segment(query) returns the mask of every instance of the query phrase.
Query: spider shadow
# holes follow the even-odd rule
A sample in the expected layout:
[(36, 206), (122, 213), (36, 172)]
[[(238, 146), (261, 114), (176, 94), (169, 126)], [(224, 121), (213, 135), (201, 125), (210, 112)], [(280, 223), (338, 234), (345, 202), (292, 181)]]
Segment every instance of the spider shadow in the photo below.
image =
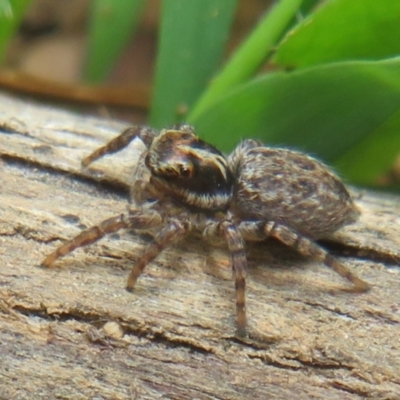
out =
[[(304, 272), (313, 260), (303, 256), (293, 249), (286, 246), (274, 238), (259, 242), (246, 242), (245, 248), (249, 269), (248, 274), (249, 280), (273, 289), (277, 288), (289, 291), (296, 289), (333, 293), (349, 291), (345, 283), (341, 285), (326, 279), (321, 286), (312, 279), (304, 278)], [(211, 243), (206, 241), (200, 233), (194, 232), (179, 242), (166, 248), (160, 255), (146, 267), (143, 274), (158, 280), (149, 290), (161, 290), (168, 285), (168, 280), (177, 278), (181, 275), (206, 274), (224, 281), (233, 281), (231, 269), (231, 257), (226, 243), (222, 240)], [(119, 278), (128, 277), (129, 272), (137, 260), (139, 255), (153, 239), (151, 234), (127, 232), (122, 235), (118, 233), (109, 236), (109, 242), (98, 245), (94, 248), (91, 246), (81, 249), (86, 254), (87, 260), (83, 259), (81, 255), (73, 253), (76, 258), (74, 262), (69, 258), (59, 260), (57, 268), (75, 270), (77, 274), (82, 272), (93, 273), (100, 269), (104, 273), (111, 274)], [(129, 241), (129, 235), (135, 241), (135, 245), (140, 247), (139, 254), (129, 249), (129, 245), (118, 246), (117, 250), (114, 243), (120, 241), (121, 237)], [(327, 268), (321, 262), (320, 268)], [(140, 277), (137, 286), (140, 287)]]
[[(246, 242), (246, 253), (248, 264), (248, 278), (249, 280), (270, 288), (290, 291), (297, 290), (311, 292), (335, 294), (353, 292), (353, 288), (347, 286), (347, 282), (340, 277), (332, 270), (326, 266), (321, 262), (317, 262), (310, 257), (306, 257), (300, 254), (294, 249), (285, 245), (279, 241), (273, 238), (269, 238), (259, 242)], [(229, 264), (223, 271), (217, 263), (218, 259), (211, 256), (207, 256), (207, 263), (212, 275), (225, 280), (232, 280), (230, 254), (226, 247), (222, 245), (221, 248), (225, 257), (224, 265)], [(344, 253), (340, 251), (338, 253), (329, 249), (324, 241), (323, 246), (331, 254), (335, 256)]]
[[(294, 250), (286, 246), (277, 240), (271, 238), (264, 241), (258, 242), (246, 242), (245, 248), (246, 256), (248, 263), (248, 274), (249, 278), (254, 280), (259, 278), (266, 283), (276, 286), (290, 286), (290, 281), (279, 279), (279, 274), (284, 275), (286, 271), (292, 273), (296, 270), (303, 270), (307, 267), (305, 265), (307, 259)], [(204, 272), (219, 279), (228, 280), (233, 281), (231, 262), (231, 256), (226, 244), (223, 240), (214, 242), (212, 245), (203, 240), (195, 240), (185, 242), (186, 247), (192, 244), (204, 254), (205, 260)]]

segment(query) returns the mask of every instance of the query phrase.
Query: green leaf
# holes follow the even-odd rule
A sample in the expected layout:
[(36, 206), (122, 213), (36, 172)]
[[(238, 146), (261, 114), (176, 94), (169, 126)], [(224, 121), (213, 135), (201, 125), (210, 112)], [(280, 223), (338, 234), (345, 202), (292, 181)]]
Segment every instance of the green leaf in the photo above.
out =
[(345, 60), (376, 60), (400, 55), (400, 1), (396, 0), (329, 0), (324, 3), (313, 13), (306, 18), (292, 30), (288, 34), (278, 47), (273, 62), (281, 66), (293, 68), (305, 67), (323, 63)]
[(162, 10), (158, 57), (157, 58), (155, 81), (150, 120), (151, 125), (155, 127), (165, 127), (181, 119), (203, 90), (221, 61), (238, 0), (164, 0)]
[(337, 159), (334, 164), (340, 172), (354, 183), (365, 185), (375, 184), (379, 178), (390, 169), (400, 152), (400, 109), (389, 118), (353, 147), (346, 153)]
[(260, 22), (246, 41), (237, 51), (232, 57), (220, 74), (216, 76), (207, 90), (195, 106), (187, 120), (195, 120), (206, 109), (210, 107), (226, 92), (241, 83), (249, 79), (257, 70), (266, 59), (268, 55), (277, 41), (282, 35), (290, 22), (299, 10), (302, 0), (282, 0), (275, 5), (272, 9)]
[(90, 16), (87, 61), (85, 66), (84, 77), (87, 82), (94, 83), (102, 82), (108, 75), (114, 66), (116, 61), (124, 49), (130, 39), (144, 8), (145, 0), (92, 0), (92, 11)]
[(299, 17), (303, 17), (306, 15), (307, 15), (320, 4), (326, 1), (324, 0), (303, 0), (299, 11), (300, 13)]
[[(270, 145), (293, 146), (316, 154), (328, 161), (332, 162), (348, 151), (373, 132), (377, 135), (381, 128), (387, 136), (390, 124), (383, 128), (394, 114), (400, 110), (400, 58), (376, 62), (352, 62), (324, 65), (291, 72), (278, 72), (261, 77), (229, 93), (193, 122), (199, 134), (206, 140), (226, 151), (230, 151), (243, 139), (247, 137), (259, 138)], [(394, 127), (390, 134), (394, 136), (398, 132)], [(398, 151), (396, 139), (392, 144)], [(373, 164), (373, 158), (368, 163)]]
[(30, 3), (30, 0), (0, 0), (0, 62), (3, 62), (8, 45), (9, 41), (13, 36), (18, 28), (24, 14), (26, 10)]

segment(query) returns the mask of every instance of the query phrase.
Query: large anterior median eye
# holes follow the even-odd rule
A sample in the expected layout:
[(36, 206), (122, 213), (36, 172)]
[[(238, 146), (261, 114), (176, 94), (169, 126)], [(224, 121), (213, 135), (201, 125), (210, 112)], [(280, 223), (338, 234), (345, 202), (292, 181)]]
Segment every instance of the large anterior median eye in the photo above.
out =
[(187, 178), (189, 178), (193, 176), (193, 171), (194, 173), (193, 167), (185, 164), (179, 164), (177, 165), (180, 177)]
[(175, 176), (176, 174), (176, 170), (171, 166), (171, 168), (170, 166), (162, 168), (162, 173), (167, 174), (165, 175)]

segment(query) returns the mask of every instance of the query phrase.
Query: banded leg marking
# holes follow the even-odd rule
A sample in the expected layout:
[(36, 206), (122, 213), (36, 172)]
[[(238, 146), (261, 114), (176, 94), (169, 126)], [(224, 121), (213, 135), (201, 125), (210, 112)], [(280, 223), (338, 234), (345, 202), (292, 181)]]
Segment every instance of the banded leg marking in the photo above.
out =
[(309, 239), (300, 235), (293, 230), (283, 225), (271, 221), (269, 222), (244, 222), (239, 225), (239, 229), (245, 238), (252, 240), (262, 240), (268, 237), (274, 237), (286, 245), (293, 248), (303, 255), (320, 261), (333, 270), (338, 274), (353, 284), (353, 291), (360, 292), (364, 292), (370, 290), (370, 285), (356, 276), (336, 258), (331, 255), (324, 249), (316, 243)]
[(141, 126), (134, 126), (126, 129), (119, 135), (111, 140), (106, 144), (96, 150), (88, 156), (83, 159), (81, 163), (84, 168), (98, 159), (108, 154), (112, 154), (117, 152), (128, 146), (131, 141), (138, 137), (142, 140), (144, 144), (148, 147), (156, 135), (156, 132), (149, 128)]
[(232, 258), (232, 268), (235, 281), (236, 299), (236, 313), (237, 335), (244, 337), (245, 333), (247, 321), (246, 316), (246, 300), (245, 296), (246, 288), (247, 260), (245, 252), (244, 243), (242, 236), (235, 225), (229, 221), (224, 221), (220, 223), (220, 228), (227, 242)]
[(129, 276), (126, 289), (131, 292), (138, 278), (142, 273), (147, 264), (154, 260), (160, 253), (163, 250), (169, 245), (187, 234), (190, 229), (190, 224), (186, 221), (172, 220), (157, 234), (152, 243), (150, 243), (133, 267)]
[(95, 242), (107, 235), (118, 231), (123, 228), (128, 227), (123, 215), (119, 215), (119, 216), (108, 219), (102, 222), (98, 225), (90, 228), (82, 232), (74, 238), (66, 242), (45, 258), (40, 267), (50, 268), (53, 267), (54, 262), (59, 258), (68, 254), (80, 247), (86, 246)]

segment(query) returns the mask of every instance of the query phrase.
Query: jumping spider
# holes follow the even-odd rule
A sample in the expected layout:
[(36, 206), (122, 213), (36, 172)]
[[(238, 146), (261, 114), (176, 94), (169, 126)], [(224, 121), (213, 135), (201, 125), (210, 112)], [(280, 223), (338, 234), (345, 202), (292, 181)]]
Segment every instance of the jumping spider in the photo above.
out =
[(232, 265), (236, 291), (236, 314), (237, 334), (244, 336), (246, 326), (245, 285), (247, 262), (244, 245), (245, 240), (261, 241), (269, 237), (274, 237), (304, 255), (320, 261), (353, 284), (353, 290), (361, 292), (369, 289), (369, 285), (355, 276), (339, 261), (317, 244), (315, 240), (328, 236), (344, 225), (354, 222), (359, 214), (344, 185), (325, 165), (302, 153), (284, 149), (264, 147), (260, 142), (253, 140), (243, 141), (227, 159), (214, 147), (198, 138), (190, 125), (180, 125), (159, 133), (149, 128), (138, 126), (129, 128), (82, 160), (84, 167), (107, 154), (115, 153), (126, 147), (133, 139), (138, 138), (143, 142), (147, 149), (142, 155), (135, 172), (132, 188), (132, 200), (127, 213), (105, 220), (98, 225), (84, 231), (61, 246), (45, 258), (41, 266), (51, 267), (58, 258), (66, 255), (77, 248), (94, 243), (104, 236), (125, 228), (133, 230), (159, 229), (153, 240), (139, 257), (128, 278), (127, 290), (132, 291), (137, 280), (147, 264), (156, 258), (163, 249), (185, 236), (194, 228), (202, 231), (205, 236), (217, 235), (225, 238), (232, 257)]

